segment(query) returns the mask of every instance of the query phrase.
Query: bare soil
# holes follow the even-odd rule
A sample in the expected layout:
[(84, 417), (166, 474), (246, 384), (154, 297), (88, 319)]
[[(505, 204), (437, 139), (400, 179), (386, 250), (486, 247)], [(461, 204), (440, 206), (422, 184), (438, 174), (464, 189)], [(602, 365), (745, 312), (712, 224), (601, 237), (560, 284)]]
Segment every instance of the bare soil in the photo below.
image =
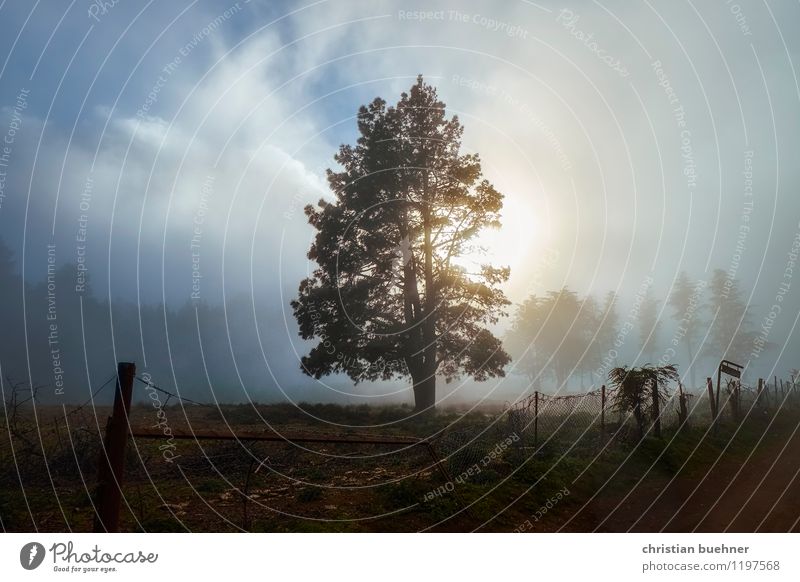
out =
[(566, 516), (554, 530), (566, 531), (649, 532), (800, 532), (800, 428), (788, 429), (774, 434), (766, 433), (760, 444), (734, 457), (723, 453), (712, 467), (667, 477), (651, 470), (638, 485), (613, 494), (600, 494), (589, 500), (571, 516)]

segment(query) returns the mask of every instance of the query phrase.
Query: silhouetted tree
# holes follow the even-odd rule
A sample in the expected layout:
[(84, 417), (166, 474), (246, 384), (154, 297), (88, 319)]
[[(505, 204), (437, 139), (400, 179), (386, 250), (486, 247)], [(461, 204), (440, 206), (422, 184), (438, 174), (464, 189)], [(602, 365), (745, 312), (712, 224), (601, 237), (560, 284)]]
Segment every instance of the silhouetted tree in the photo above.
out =
[(755, 333), (751, 327), (751, 316), (749, 307), (742, 298), (737, 281), (728, 277), (724, 270), (716, 269), (712, 276), (708, 306), (711, 320), (711, 326), (705, 351), (707, 355), (717, 362), (721, 359), (726, 359), (741, 363), (746, 361), (752, 349)]
[(512, 353), (519, 357), (518, 367), (531, 377), (548, 372), (553, 374), (558, 389), (564, 388), (570, 375), (574, 370), (587, 371), (594, 365), (595, 352), (591, 350), (598, 324), (598, 311), (596, 301), (591, 298), (580, 300), (575, 292), (565, 288), (556, 292), (550, 292), (544, 297), (530, 296), (518, 309), (507, 337), (507, 341)]
[(639, 333), (641, 344), (641, 352), (646, 361), (653, 360), (658, 349), (661, 326), (659, 315), (659, 302), (649, 290), (642, 300), (639, 312)]
[(602, 315), (602, 310), (594, 296), (587, 295), (581, 303), (579, 311), (577, 323), (580, 327), (578, 348), (580, 352), (577, 361), (577, 368), (580, 374), (581, 389), (585, 388), (584, 379), (586, 374), (589, 374), (591, 382), (591, 371), (596, 368), (602, 357), (602, 352), (597, 349), (597, 335), (601, 327)]
[(318, 207), (306, 206), (305, 213), (317, 233), (308, 255), (318, 266), (310, 277), (302, 281), (293, 308), (303, 339), (319, 341), (302, 360), (302, 371), (316, 378), (340, 371), (357, 381), (411, 376), (417, 411), (434, 407), (436, 374), (449, 380), (464, 372), (479, 380), (501, 375), (510, 358), (487, 326), (496, 322), (509, 302), (497, 285), (507, 280), (510, 269), (483, 265), (473, 273), (455, 263), (459, 257), (475, 251), (474, 239), (484, 227), (498, 227), (503, 196), (483, 177), (479, 155), (460, 152), (463, 128), (457, 117), (447, 118), (444, 105), (421, 77), (393, 108), (380, 98), (359, 109), (357, 145), (342, 145), (334, 159), (343, 167), (343, 172), (327, 171), (335, 202), (320, 201)]
[(542, 307), (545, 299), (532, 295), (518, 306), (510, 329), (503, 343), (514, 357), (516, 370), (526, 375), (532, 384), (543, 372), (547, 362), (546, 351), (540, 347), (541, 341), (536, 341), (535, 332), (543, 326), (546, 316)]
[(616, 308), (617, 298), (615, 292), (611, 291), (606, 294), (599, 316), (598, 327), (596, 335), (596, 339), (592, 344), (592, 348), (597, 354), (595, 357), (599, 363), (602, 359), (613, 346), (618, 331), (619, 321), (619, 315)]
[(697, 388), (694, 363), (697, 342), (702, 328), (703, 314), (702, 295), (705, 285), (701, 282), (692, 282), (686, 273), (683, 271), (679, 273), (668, 301), (673, 310), (673, 316), (677, 326), (677, 333), (676, 337), (680, 337), (686, 347), (688, 359), (688, 368), (690, 375), (691, 387)]

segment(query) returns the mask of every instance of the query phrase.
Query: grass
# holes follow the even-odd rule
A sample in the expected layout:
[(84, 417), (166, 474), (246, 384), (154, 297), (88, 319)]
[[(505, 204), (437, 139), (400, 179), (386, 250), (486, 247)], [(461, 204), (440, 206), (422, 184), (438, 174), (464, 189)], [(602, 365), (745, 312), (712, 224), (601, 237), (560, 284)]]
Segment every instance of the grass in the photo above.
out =
[[(137, 447), (128, 447), (125, 494), (133, 512), (123, 511), (122, 524), (129, 531), (235, 531), (244, 525), (254, 531), (415, 531), (431, 527), (443, 531), (468, 531), (478, 528), (511, 532), (565, 486), (571, 493), (546, 514), (550, 525), (560, 523), (600, 490), (606, 497), (628, 492), (644, 473), (654, 483), (679, 473), (689, 477), (704, 474), (720, 455), (737, 460), (745, 459), (763, 434), (767, 440), (783, 439), (798, 422), (795, 409), (780, 414), (767, 432), (768, 417), (755, 415), (739, 428), (724, 420), (717, 431), (706, 434), (705, 427), (690, 425), (679, 432), (665, 427), (664, 437), (615, 443), (600, 453), (598, 434), (592, 433), (577, 443), (565, 438), (542, 444), (535, 456), (532, 448), (509, 447), (479, 471), (438, 496), (428, 495), (446, 482), (421, 448), (394, 455), (389, 447), (318, 444), (308, 453), (280, 443), (245, 443), (204, 441), (201, 447), (190, 441), (179, 442), (180, 468), (163, 460), (157, 440), (137, 441)], [(170, 422), (199, 429), (219, 427), (222, 418), (241, 429), (263, 428), (260, 414), (276, 428), (333, 433), (328, 421), (353, 427), (353, 432), (425, 436), (449, 427), (475, 435), (491, 422), (496, 411), (479, 410), (463, 415), (453, 409), (411, 420), (402, 420), (412, 411), (404, 406), (376, 407), (304, 404), (297, 408), (284, 405), (197, 407), (166, 409)], [(37, 528), (42, 532), (90, 529), (94, 513), (83, 483), (94, 489), (99, 438), (76, 425), (78, 451), (57, 444), (54, 434), (42, 436), (59, 496), (57, 500), (40, 454), (15, 448), (20, 474)], [(0, 441), (0, 520), (5, 531), (29, 531), (33, 529), (7, 441)], [(477, 442), (469, 443), (446, 462), (452, 479), (485, 457), (494, 447), (501, 432), (488, 432)], [(236, 488), (243, 487), (254, 457), (264, 463), (249, 479), (247, 508)], [(147, 422), (152, 410), (135, 406), (131, 422)], [(164, 505), (181, 507), (176, 519)], [(388, 422), (394, 423), (383, 429), (367, 428)]]

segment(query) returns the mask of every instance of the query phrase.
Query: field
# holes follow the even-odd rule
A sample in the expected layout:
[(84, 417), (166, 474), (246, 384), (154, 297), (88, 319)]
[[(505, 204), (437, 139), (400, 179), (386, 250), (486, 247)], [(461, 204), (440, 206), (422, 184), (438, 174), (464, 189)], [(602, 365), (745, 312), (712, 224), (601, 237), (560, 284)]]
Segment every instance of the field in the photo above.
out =
[[(242, 405), (230, 406), (137, 404), (131, 408), (130, 423), (133, 434), (150, 432), (150, 437), (130, 437), (126, 453), (120, 531), (543, 531), (710, 530), (759, 528), (765, 531), (797, 529), (795, 469), (800, 469), (796, 431), (800, 417), (799, 395), (788, 391), (771, 406), (751, 406), (740, 423), (725, 415), (713, 430), (698, 409), (681, 428), (674, 419), (666, 422), (660, 439), (648, 434), (641, 441), (626, 421), (611, 411), (602, 432), (595, 416), (573, 409), (555, 429), (542, 430), (534, 441), (531, 427), (499, 406), (442, 410), (422, 418), (410, 418), (410, 407), (351, 407), (332, 405)], [(11, 417), (0, 444), (0, 517), (4, 531), (91, 531), (95, 514), (93, 502), (101, 443), (109, 408), (68, 409), (20, 406)], [(221, 436), (267, 434), (287, 439), (275, 442), (202, 438), (212, 431)], [(744, 462), (757, 469), (737, 474)], [(181, 433), (199, 438), (174, 438)], [(398, 442), (371, 443), (375, 439)]]

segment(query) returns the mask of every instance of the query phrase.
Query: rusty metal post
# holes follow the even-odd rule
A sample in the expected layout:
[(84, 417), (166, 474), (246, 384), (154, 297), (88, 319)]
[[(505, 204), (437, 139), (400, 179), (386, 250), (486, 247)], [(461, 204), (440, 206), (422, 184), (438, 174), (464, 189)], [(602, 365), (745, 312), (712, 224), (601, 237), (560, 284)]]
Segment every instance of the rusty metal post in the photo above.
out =
[(124, 469), (124, 458), (129, 426), (128, 415), (130, 409), (135, 371), (135, 363), (119, 362), (112, 417), (108, 418), (104, 442), (100, 455), (98, 466), (98, 480), (96, 496), (96, 514), (93, 527), (95, 532), (118, 532), (119, 518), (122, 496), (122, 488)]

